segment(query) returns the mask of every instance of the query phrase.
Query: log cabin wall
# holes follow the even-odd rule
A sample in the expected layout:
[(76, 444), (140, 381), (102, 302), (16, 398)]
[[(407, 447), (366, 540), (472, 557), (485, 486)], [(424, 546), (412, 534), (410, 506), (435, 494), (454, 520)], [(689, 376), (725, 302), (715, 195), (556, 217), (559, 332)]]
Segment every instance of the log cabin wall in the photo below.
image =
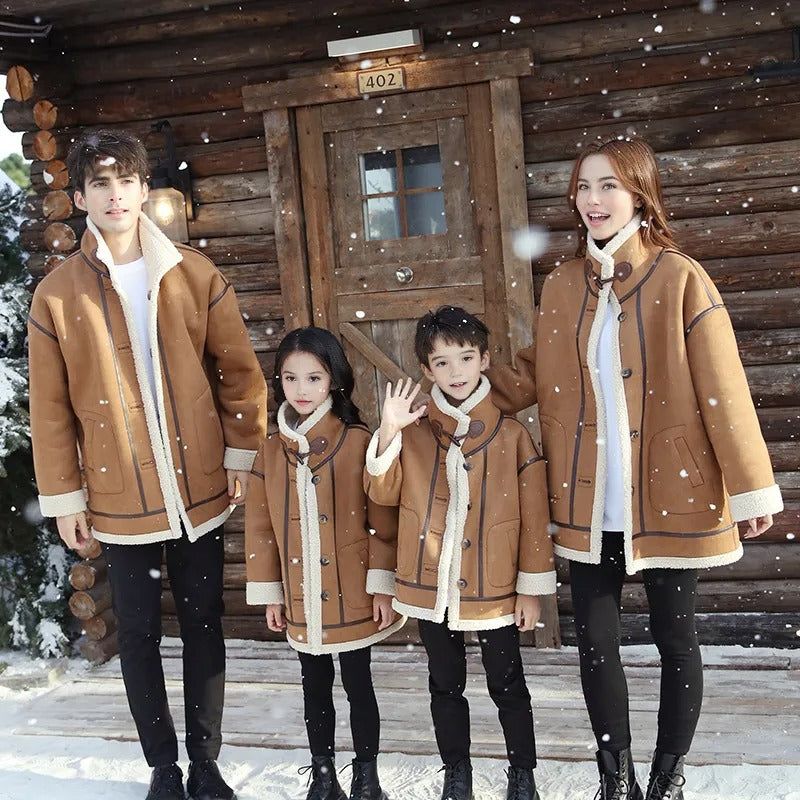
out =
[[(34, 97), (26, 102), (7, 101), (2, 111), (8, 128), (23, 130), (25, 155), (36, 160), (40, 124), (34, 122), (34, 102), (47, 99), (58, 109), (46, 143), (39, 135), (38, 152), (60, 160), (76, 128), (119, 124), (145, 135), (155, 119), (170, 119), (180, 156), (190, 163), (198, 209), (190, 228), (192, 244), (204, 250), (234, 284), (255, 347), (267, 375), (284, 328), (262, 119), (241, 109), (242, 85), (314, 74), (333, 65), (324, 48), (327, 40), (410, 27), (422, 28), (427, 54), (452, 55), (528, 46), (534, 55), (533, 75), (520, 80), (530, 223), (550, 228), (547, 251), (533, 266), (536, 294), (553, 264), (574, 254), (574, 239), (564, 197), (571, 161), (582, 145), (597, 136), (641, 134), (658, 152), (670, 212), (679, 243), (706, 266), (727, 303), (787, 509), (758, 542), (747, 542), (740, 563), (702, 574), (698, 605), (703, 642), (796, 646), (800, 603), (800, 447), (796, 444), (800, 414), (800, 164), (800, 76), (755, 78), (751, 69), (794, 59), (792, 32), (800, 25), (800, 7), (775, 0), (748, 2), (642, 0), (557, 3), (427, 0), (252, 2), (145, 0), (135, 4), (57, 0), (17, 0), (0, 4), (2, 12), (54, 22), (48, 60), (31, 50), (27, 64), (18, 51), (2, 57), (4, 67), (23, 62), (37, 78)], [(227, 526), (225, 575), (226, 629), (231, 636), (265, 638), (262, 610), (245, 606), (243, 515), (238, 511)], [(37, 193), (22, 232), (33, 274), (42, 275), (48, 256), (41, 196), (53, 186), (44, 161), (34, 160), (32, 178)], [(641, 581), (632, 579), (624, 590), (624, 632), (631, 641), (647, 641), (646, 599)], [(573, 642), (568, 577), (562, 564), (559, 600), (564, 641)], [(165, 592), (166, 631), (177, 632), (172, 598)], [(83, 222), (74, 216), (64, 221), (80, 236)]]

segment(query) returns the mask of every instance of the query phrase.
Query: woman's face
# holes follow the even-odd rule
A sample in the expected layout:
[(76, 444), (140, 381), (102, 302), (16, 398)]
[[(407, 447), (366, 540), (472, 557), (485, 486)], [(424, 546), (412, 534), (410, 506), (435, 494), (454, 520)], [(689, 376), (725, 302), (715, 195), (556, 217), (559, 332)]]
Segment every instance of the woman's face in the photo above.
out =
[(617, 176), (612, 163), (606, 155), (594, 154), (585, 158), (580, 167), (576, 190), (576, 206), (593, 240), (606, 240), (611, 238), (630, 222), (641, 205), (641, 201), (633, 194), (625, 188)]

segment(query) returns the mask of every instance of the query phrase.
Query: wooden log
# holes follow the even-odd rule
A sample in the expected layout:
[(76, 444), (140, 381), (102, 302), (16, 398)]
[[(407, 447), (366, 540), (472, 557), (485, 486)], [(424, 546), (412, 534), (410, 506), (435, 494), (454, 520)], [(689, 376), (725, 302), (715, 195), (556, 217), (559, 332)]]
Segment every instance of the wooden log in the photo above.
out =
[(82, 548), (77, 551), (77, 555), (82, 559), (89, 560), (93, 560), (99, 558), (102, 553), (102, 549), (100, 543), (97, 539), (92, 538), (85, 547)]
[(45, 243), (49, 249), (58, 252), (69, 252), (74, 249), (77, 241), (77, 236), (75, 232), (69, 225), (59, 222), (54, 222), (47, 227), (43, 234)]
[(751, 394), (757, 407), (780, 407), (800, 405), (800, 364), (796, 364), (756, 366), (745, 367)]
[(117, 631), (117, 621), (112, 609), (110, 607), (100, 614), (89, 619), (83, 621), (83, 627), (85, 634), (90, 640), (97, 641), (104, 639), (108, 636)]
[(771, 461), (774, 470), (779, 471), (787, 471), (800, 470), (800, 443), (796, 439), (788, 441), (771, 441), (767, 442), (767, 446)]
[(78, 648), (84, 658), (96, 665), (104, 663), (119, 653), (119, 646), (116, 632), (114, 632), (104, 639), (97, 641), (92, 640), (85, 636), (78, 640)]
[(191, 245), (199, 249), (217, 265), (243, 263), (266, 262), (277, 263), (277, 254), (274, 235), (248, 235), (250, 236), (232, 237), (225, 236), (196, 239), (190, 239)]
[(101, 556), (95, 559), (82, 561), (75, 564), (71, 569), (69, 577), (70, 584), (75, 590), (84, 591), (93, 587), (105, 578), (107, 574), (107, 564), (105, 558)]
[(56, 158), (58, 148), (56, 140), (51, 131), (47, 130), (41, 130), (36, 133), (33, 138), (33, 151), (36, 158), (41, 160), (48, 161)]
[(42, 99), (35, 103), (33, 107), (33, 119), (38, 128), (45, 130), (49, 130), (55, 126), (58, 116), (58, 109), (50, 100)]
[[(192, 180), (193, 194), (195, 202), (202, 204), (206, 203), (229, 202), (270, 197), (269, 178), (267, 169), (250, 173), (238, 173), (227, 175), (216, 175)], [(271, 209), (271, 202), (267, 204)]]
[(88, 619), (101, 613), (111, 607), (111, 589), (108, 581), (103, 581), (87, 590), (75, 592), (70, 598), (69, 605), (73, 615), (82, 620)]
[(68, 194), (62, 190), (56, 190), (48, 193), (42, 198), (41, 205), (41, 211), (44, 218), (49, 221), (55, 221), (64, 220), (72, 216), (74, 209), (72, 202)]
[[(760, 364), (791, 363), (800, 360), (800, 327), (787, 329), (772, 329), (767, 331), (737, 330), (737, 340), (742, 361), (745, 365)], [(754, 308), (752, 313), (757, 314), (758, 310)]]
[(34, 79), (31, 73), (24, 66), (16, 65), (9, 68), (6, 78), (6, 92), (12, 99), (22, 102), (29, 100), (33, 96), (34, 90)]
[(252, 290), (262, 290), (279, 291), (280, 287), (277, 262), (268, 263), (242, 264), (238, 263), (232, 264), (221, 264), (217, 265), (224, 276), (230, 281), (237, 292)]
[(39, 188), (34, 180), (34, 175), (39, 174), (42, 176), (42, 181), (47, 190), (56, 190), (63, 189), (68, 185), (69, 179), (68, 171), (66, 165), (63, 161), (57, 159), (46, 163), (40, 162), (34, 162), (31, 168), (31, 178), (35, 188)]
[(286, 333), (283, 320), (268, 320), (264, 322), (252, 323), (248, 323), (248, 333), (254, 349), (257, 353), (262, 353), (268, 351), (275, 351)]
[[(767, 290), (727, 293), (721, 293), (725, 305), (734, 327), (741, 329), (759, 330), (782, 329), (793, 324), (800, 326), (800, 287), (780, 290)], [(800, 222), (800, 212), (796, 216)]]
[(763, 436), (768, 441), (782, 441), (789, 440), (793, 437), (797, 438), (800, 427), (800, 407), (781, 407), (779, 408), (759, 408), (757, 412)]
[(749, 256), (705, 259), (702, 264), (720, 289), (737, 290), (762, 289), (772, 288), (780, 289), (800, 286), (800, 263), (795, 259), (788, 258), (783, 254), (771, 254), (765, 253), (754, 256)]
[(274, 320), (282, 317), (283, 309), (282, 298), (280, 292), (245, 292), (237, 293), (237, 298), (240, 310), (244, 319), (249, 322), (254, 322)]
[(270, 234), (274, 233), (274, 222), (270, 199), (262, 198), (231, 202), (217, 202), (199, 205), (194, 220), (189, 221), (189, 234), (192, 239), (205, 237)]
[(198, 177), (235, 173), (248, 173), (267, 169), (267, 165), (263, 137), (238, 140), (234, 146), (227, 142), (203, 144), (181, 148), (178, 152), (179, 157), (184, 159), (190, 164), (193, 176)]
[[(45, 233), (51, 225), (65, 225), (71, 229), (73, 234), (66, 234), (68, 238), (73, 237), (77, 243), (85, 229), (85, 218), (79, 218), (73, 217), (69, 223), (49, 223), (43, 220), (26, 224), (20, 229), (19, 240), (21, 245), (28, 253), (48, 252), (52, 249), (45, 237)], [(62, 232), (61, 229), (53, 229), (52, 234), (59, 242), (68, 241), (59, 237)]]

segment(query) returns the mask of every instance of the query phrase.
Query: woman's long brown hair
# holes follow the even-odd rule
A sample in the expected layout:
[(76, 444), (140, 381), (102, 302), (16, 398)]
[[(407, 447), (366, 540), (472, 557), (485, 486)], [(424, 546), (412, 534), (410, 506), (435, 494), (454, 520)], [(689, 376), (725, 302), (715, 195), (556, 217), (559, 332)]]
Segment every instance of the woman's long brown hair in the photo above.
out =
[(586, 146), (574, 165), (569, 184), (568, 195), (568, 205), (575, 218), (578, 240), (577, 256), (584, 256), (586, 251), (587, 229), (576, 206), (576, 194), (579, 174), (582, 163), (589, 156), (597, 154), (606, 156), (611, 163), (622, 185), (640, 201), (643, 224), (640, 234), (645, 243), (671, 248), (679, 249), (668, 223), (657, 164), (653, 150), (642, 138), (631, 137), (592, 142)]

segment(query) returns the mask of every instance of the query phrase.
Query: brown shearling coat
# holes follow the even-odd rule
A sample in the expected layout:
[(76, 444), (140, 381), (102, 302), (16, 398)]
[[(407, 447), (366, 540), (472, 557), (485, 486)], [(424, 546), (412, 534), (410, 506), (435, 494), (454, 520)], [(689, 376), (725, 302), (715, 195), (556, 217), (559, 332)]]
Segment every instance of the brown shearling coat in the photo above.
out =
[(626, 565), (628, 573), (651, 567), (700, 568), (732, 563), (742, 555), (736, 522), (782, 510), (782, 503), (739, 356), (733, 329), (717, 289), (699, 263), (678, 251), (646, 245), (638, 235), (638, 218), (621, 232), (622, 245), (611, 255), (590, 243), (588, 257), (570, 260), (551, 272), (544, 284), (533, 346), (516, 355), (517, 369), (507, 366), (489, 370), (495, 402), (506, 412), (520, 411), (538, 400), (545, 455), (556, 553), (581, 562), (600, 563), (605, 484), (605, 412), (597, 371), (597, 343), (606, 313), (618, 319), (618, 375), (614, 377), (617, 417), (609, 430), (618, 432), (623, 464), (623, 486), (631, 486), (624, 509)]
[(440, 622), (447, 616), (448, 627), (454, 630), (489, 630), (513, 624), (517, 593), (539, 595), (555, 593), (556, 587), (543, 460), (521, 422), (504, 416), (491, 401), (489, 381), (484, 377), (475, 392), (457, 408), (449, 404), (441, 391), (434, 385), (427, 418), (419, 426), (409, 425), (377, 457), (378, 433), (369, 448), (364, 479), (371, 499), (380, 504), (399, 505), (398, 546), (395, 609), (412, 617)]
[(43, 515), (61, 516), (87, 510), (76, 443), (83, 458), (94, 534), (101, 541), (123, 543), (152, 542), (181, 537), (183, 524), (191, 541), (220, 525), (230, 513), (225, 469), (249, 470), (266, 426), (266, 387), (230, 284), (206, 257), (192, 248), (173, 244), (142, 214), (138, 231), (149, 278), (150, 324), (156, 397), (152, 393), (130, 303), (115, 287), (113, 258), (99, 231), (89, 222), (79, 250), (43, 280), (35, 290), (29, 321), (30, 401), (34, 463)]
[(299, 651), (318, 654), (359, 649), (382, 640), (404, 625), (402, 617), (381, 632), (373, 618), (373, 593), (394, 594), (397, 508), (383, 508), (368, 501), (361, 484), (369, 431), (361, 425), (347, 425), (331, 411), (330, 397), (295, 429), (286, 419), (294, 415), (287, 402), (279, 410), (279, 431), (265, 438), (253, 467), (246, 504), (247, 603), (255, 605), (284, 604), (289, 644)]

